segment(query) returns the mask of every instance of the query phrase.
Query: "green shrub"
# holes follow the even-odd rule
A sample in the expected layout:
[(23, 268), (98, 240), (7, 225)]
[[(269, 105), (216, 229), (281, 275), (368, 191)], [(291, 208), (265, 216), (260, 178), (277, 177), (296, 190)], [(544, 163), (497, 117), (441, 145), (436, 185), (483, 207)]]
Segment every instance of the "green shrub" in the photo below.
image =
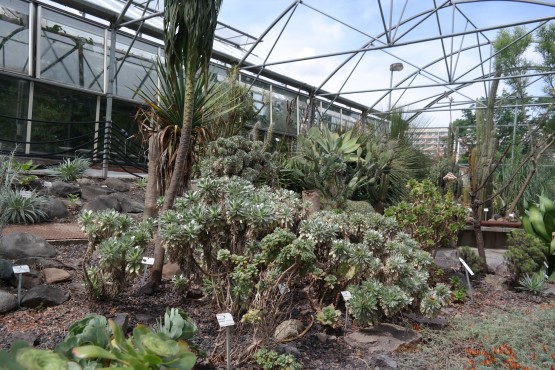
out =
[(62, 163), (51, 167), (51, 169), (57, 177), (63, 181), (74, 181), (83, 176), (86, 171), (90, 168), (91, 164), (89, 159), (79, 157), (75, 157), (74, 159), (65, 158)]
[(439, 247), (447, 245), (449, 241), (456, 241), (458, 232), (463, 229), (466, 221), (466, 212), (463, 206), (456, 203), (451, 192), (449, 192), (445, 195), (441, 195), (430, 180), (426, 180), (421, 182), (411, 179), (407, 186), (410, 190), (409, 201), (403, 201), (389, 208), (385, 211), (385, 215), (395, 217), (397, 221), (421, 246), (425, 250), (434, 253)]
[(279, 355), (277, 352), (263, 348), (256, 352), (255, 357), (257, 364), (264, 370), (300, 370), (302, 367), (295, 359), (292, 355), (283, 354)]
[(541, 269), (546, 258), (547, 246), (535, 235), (519, 230), (513, 230), (508, 237), (508, 249), (504, 256), (506, 262), (511, 275), (511, 281), (515, 283), (522, 279), (526, 274), (531, 275), (537, 272)]
[(23, 196), (20, 192), (9, 189), (0, 194), (0, 209), (4, 218), (8, 224), (32, 224), (37, 222), (46, 217), (46, 214), (42, 208), (44, 198), (33, 192), (28, 196)]
[[(111, 297), (119, 294), (128, 284), (129, 279), (138, 275), (141, 269), (144, 251), (151, 239), (154, 225), (153, 220), (149, 219), (137, 224), (128, 216), (112, 210), (98, 212), (87, 211), (80, 214), (78, 222), (89, 240), (89, 244), (83, 262), (83, 266), (88, 269), (86, 273), (86, 283), (92, 296), (97, 298), (106, 292)], [(87, 266), (90, 257), (97, 247), (99, 251), (98, 265), (91, 268)]]
[(464, 260), (474, 273), (478, 275), (484, 273), (483, 269), (484, 263), (483, 258), (478, 255), (477, 252), (468, 246), (462, 246), (457, 249), (458, 256)]

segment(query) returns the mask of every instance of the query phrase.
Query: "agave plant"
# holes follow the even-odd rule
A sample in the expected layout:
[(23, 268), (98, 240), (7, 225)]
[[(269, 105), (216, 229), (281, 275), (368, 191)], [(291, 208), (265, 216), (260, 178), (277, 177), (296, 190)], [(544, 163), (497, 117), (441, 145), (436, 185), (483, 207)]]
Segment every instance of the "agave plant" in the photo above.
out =
[(33, 192), (28, 196), (12, 190), (8, 190), (4, 194), (0, 194), (0, 208), (8, 224), (32, 224), (47, 217), (46, 213), (42, 208), (44, 198)]
[(546, 250), (546, 259), (549, 266), (548, 273), (553, 276), (555, 269), (555, 240), (554, 236), (555, 230), (555, 203), (544, 195), (539, 195), (539, 203), (525, 202), (526, 214), (522, 216), (522, 224), (527, 232), (540, 238), (547, 247)]

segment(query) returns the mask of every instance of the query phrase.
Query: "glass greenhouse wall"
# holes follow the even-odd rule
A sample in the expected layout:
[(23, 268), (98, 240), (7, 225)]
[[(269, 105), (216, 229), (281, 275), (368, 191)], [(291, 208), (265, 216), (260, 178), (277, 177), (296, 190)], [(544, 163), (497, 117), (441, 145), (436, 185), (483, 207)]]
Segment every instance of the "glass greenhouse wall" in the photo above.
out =
[[(108, 88), (108, 63), (111, 36), (107, 24), (98, 23), (44, 4), (22, 0), (0, 0), (0, 151), (16, 150), (21, 154), (70, 156), (102, 151)], [(278, 83), (244, 74), (239, 78), (250, 90), (259, 113), (254, 122), (247, 122), (245, 127), (251, 127), (257, 122), (263, 131), (273, 122), (275, 134), (293, 137), (301, 132), (301, 125), (310, 118), (308, 125), (325, 124), (334, 129), (347, 129), (361, 120), (361, 112), (347, 107), (316, 100), (312, 104), (313, 115), (306, 111), (309, 106), (308, 92), (291, 89)], [(157, 81), (155, 64), (157, 57), (163, 55), (161, 43), (118, 32), (116, 39), (116, 54), (112, 120), (115, 130), (122, 134), (121, 144), (126, 147), (129, 139), (138, 129), (133, 117), (141, 102), (136, 89), (150, 87)], [(220, 81), (226, 78), (227, 66), (215, 61), (212, 70)]]

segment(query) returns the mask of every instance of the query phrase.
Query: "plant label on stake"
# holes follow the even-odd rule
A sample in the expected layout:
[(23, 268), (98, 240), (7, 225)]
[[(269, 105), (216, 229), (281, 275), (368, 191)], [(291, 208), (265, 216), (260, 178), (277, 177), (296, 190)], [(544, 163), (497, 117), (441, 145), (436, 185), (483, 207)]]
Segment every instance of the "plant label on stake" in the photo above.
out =
[(13, 272), (18, 275), (18, 295), (17, 293), (18, 299), (18, 307), (20, 306), (21, 300), (21, 294), (22, 274), (25, 273), (29, 273), (30, 269), (28, 265), (20, 265), (16, 266), (13, 266)]
[(230, 338), (230, 327), (235, 325), (232, 315), (229, 313), (222, 313), (216, 315), (217, 320), (220, 328), (226, 328), (226, 352), (227, 366), (227, 370), (231, 370), (231, 361)]
[(142, 263), (144, 266), (144, 270), (141, 283), (144, 284), (145, 280), (146, 280), (147, 266), (149, 265), (153, 265), (154, 263), (154, 258), (148, 257), (143, 257), (142, 259)]
[(348, 309), (348, 302), (352, 297), (351, 293), (348, 291), (341, 291), (341, 294), (346, 304), (346, 308), (345, 325), (345, 330), (347, 329), (348, 325), (349, 316)]
[(549, 266), (547, 262), (545, 260), (544, 262), (545, 270), (544, 275), (544, 277), (547, 281), (549, 278), (548, 272), (549, 270)]
[(470, 267), (468, 265), (463, 259), (459, 257), (459, 260), (465, 269), (466, 276), (467, 282), (469, 289), (471, 300), (473, 299), (473, 292), (472, 287), (470, 281), (470, 276), (472, 276), (475, 274), (474, 273)]

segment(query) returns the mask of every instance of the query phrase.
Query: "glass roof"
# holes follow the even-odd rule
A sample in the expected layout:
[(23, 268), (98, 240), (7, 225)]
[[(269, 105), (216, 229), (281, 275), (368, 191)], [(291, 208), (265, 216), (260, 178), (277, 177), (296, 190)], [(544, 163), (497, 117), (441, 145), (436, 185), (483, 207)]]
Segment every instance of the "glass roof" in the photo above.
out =
[[(267, 2), (252, 0), (223, 0), (214, 48), (216, 58), (240, 64), (241, 70), (276, 79), (291, 86), (309, 91), (327, 99), (352, 105), (359, 109), (386, 111), (393, 107), (401, 108), (416, 115), (424, 111), (435, 125), (445, 126), (478, 98), (486, 96), (492, 77), (492, 42), (500, 29), (522, 26), (530, 33), (555, 20), (555, 1), (431, 0), (408, 1), (360, 0), (339, 1), (325, 0), (278, 0)], [(119, 18), (120, 24), (136, 30), (140, 19), (146, 18), (140, 32), (157, 38), (161, 35), (163, 0), (132, 1), (124, 0), (56, 0), (57, 3), (87, 14), (112, 22)], [(546, 95), (543, 82), (546, 75), (554, 75), (555, 71), (536, 68), (527, 72), (529, 96)], [(540, 60), (532, 47), (525, 56), (533, 62)], [(502, 81), (500, 90), (507, 87)]]

